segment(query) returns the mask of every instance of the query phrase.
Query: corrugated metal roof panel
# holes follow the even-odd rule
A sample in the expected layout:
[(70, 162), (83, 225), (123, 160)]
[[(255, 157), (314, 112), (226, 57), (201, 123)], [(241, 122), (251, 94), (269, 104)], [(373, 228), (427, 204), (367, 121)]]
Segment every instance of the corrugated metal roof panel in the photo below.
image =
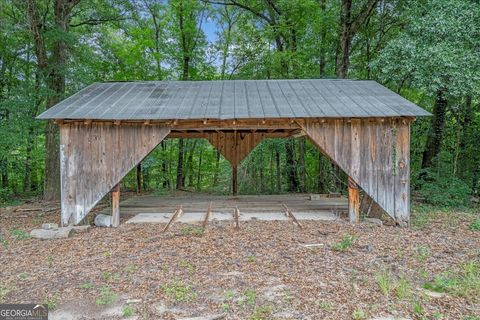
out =
[(222, 81), (158, 81), (94, 83), (42, 113), (38, 119), (81, 119), (104, 120), (160, 120), (183, 119), (234, 119), (267, 118), (356, 117), (428, 116), (429, 113), (397, 94), (374, 81), (358, 80), (300, 80), (244, 80)]

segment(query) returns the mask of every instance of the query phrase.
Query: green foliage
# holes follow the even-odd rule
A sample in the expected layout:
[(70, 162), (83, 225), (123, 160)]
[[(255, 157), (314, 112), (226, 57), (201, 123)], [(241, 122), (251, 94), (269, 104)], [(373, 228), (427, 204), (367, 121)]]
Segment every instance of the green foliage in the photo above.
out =
[(14, 237), (15, 241), (19, 241), (26, 240), (31, 238), (31, 235), (27, 232), (26, 231), (15, 228), (11, 230), (11, 235)]
[(57, 291), (57, 293), (51, 294), (47, 294), (42, 303), (47, 305), (49, 311), (51, 311), (55, 309), (57, 305), (60, 300), (60, 295)]
[(99, 297), (97, 297), (95, 301), (96, 305), (100, 306), (105, 305), (110, 305), (115, 303), (118, 299), (118, 295), (114, 292), (112, 291), (110, 287), (106, 286), (101, 286), (100, 291)]
[(122, 309), (123, 317), (131, 317), (135, 315), (135, 310), (134, 306), (130, 304), (126, 304)]
[(480, 218), (476, 218), (473, 222), (470, 223), (469, 228), (470, 230), (475, 231), (480, 231)]
[(355, 310), (352, 314), (352, 320), (361, 320), (366, 319), (366, 316), (364, 311), (360, 310)]
[(249, 318), (251, 320), (265, 320), (269, 319), (269, 315), (273, 312), (273, 308), (270, 306), (262, 306), (255, 308), (255, 309), (253, 313)]
[(383, 295), (388, 296), (393, 287), (393, 282), (392, 275), (390, 269), (385, 268), (375, 273), (375, 280), (379, 288)]
[(462, 264), (460, 271), (454, 272), (446, 272), (435, 277), (431, 281), (424, 283), (423, 287), (426, 289), (438, 292), (444, 292), (461, 297), (463, 297), (475, 300), (473, 301), (479, 300), (480, 294), (480, 263), (473, 261)]
[(193, 288), (191, 286), (175, 280), (167, 284), (162, 285), (161, 287), (167, 297), (168, 298), (176, 302), (188, 302), (192, 301), (196, 299), (197, 295)]
[(341, 242), (333, 244), (332, 247), (333, 250), (338, 251), (345, 251), (352, 246), (355, 242), (357, 238), (355, 236), (347, 234), (345, 234)]
[(464, 206), (467, 204), (471, 191), (466, 183), (458, 178), (447, 173), (445, 174), (436, 174), (427, 169), (423, 181), (419, 182), (419, 192), (425, 199), (429, 203), (437, 206), (446, 207), (455, 207)]

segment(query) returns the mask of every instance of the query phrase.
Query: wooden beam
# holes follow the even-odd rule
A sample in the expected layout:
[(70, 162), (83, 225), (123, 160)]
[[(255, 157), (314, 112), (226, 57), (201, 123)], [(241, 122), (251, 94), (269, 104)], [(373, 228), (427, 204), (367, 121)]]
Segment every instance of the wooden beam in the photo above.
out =
[(297, 225), (301, 230), (302, 228), (302, 226), (301, 225), (293, 214), (291, 210), (284, 204), (282, 204), (285, 210), (286, 215), (291, 219), (293, 223)]
[(164, 228), (162, 232), (166, 232), (171, 225), (183, 211), (182, 208), (181, 204), (175, 211), (165, 227)]
[(118, 227), (120, 224), (120, 210), (119, 206), (120, 198), (120, 182), (113, 187), (113, 188), (111, 192), (111, 209), (112, 207), (111, 223), (112, 227)]
[(349, 214), (349, 218), (350, 222), (354, 223), (358, 223), (359, 221), (360, 202), (359, 197), (359, 190), (358, 186), (353, 179), (349, 177), (348, 184), (348, 200)]
[(202, 228), (205, 229), (206, 229), (212, 209), (212, 201), (211, 201), (208, 208), (202, 224)]

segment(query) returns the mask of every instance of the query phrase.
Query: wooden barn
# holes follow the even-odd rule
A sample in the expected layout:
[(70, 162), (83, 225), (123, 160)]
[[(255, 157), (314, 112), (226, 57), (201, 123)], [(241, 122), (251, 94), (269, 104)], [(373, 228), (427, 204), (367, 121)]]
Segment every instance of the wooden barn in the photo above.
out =
[(410, 213), (410, 180), (409, 173), (410, 123), (418, 116), (425, 116), (429, 113), (374, 81), (338, 80), (237, 80), (232, 81), (162, 81), (94, 83), (41, 114), (38, 119), (54, 119), (60, 128), (61, 194), (61, 220), (63, 225), (78, 224), (107, 193), (112, 192), (112, 222), (115, 227), (119, 222), (119, 184), (123, 177), (146, 157), (162, 140), (170, 138), (206, 138), (231, 164), (233, 171), (233, 189), (236, 193), (236, 167), (264, 138), (283, 138), (305, 135), (327, 156), (349, 176), (349, 215), (351, 222), (359, 221), (359, 188), (400, 225), (408, 225)]

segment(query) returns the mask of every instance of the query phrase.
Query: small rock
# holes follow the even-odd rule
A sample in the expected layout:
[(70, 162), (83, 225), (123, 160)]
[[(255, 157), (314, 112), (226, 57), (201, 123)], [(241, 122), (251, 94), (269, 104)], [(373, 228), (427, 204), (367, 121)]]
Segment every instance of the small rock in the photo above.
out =
[(95, 218), (94, 223), (96, 226), (101, 227), (110, 227), (111, 225), (111, 216), (109, 215), (102, 214), (98, 214)]
[(433, 291), (422, 288), (421, 287), (421, 291), (426, 295), (432, 298), (443, 298), (446, 294), (444, 293)]
[(42, 229), (49, 230), (55, 230), (59, 228), (58, 224), (56, 223), (43, 223), (42, 225)]
[(75, 233), (81, 233), (85, 232), (89, 230), (91, 226), (89, 225), (84, 225), (80, 226), (73, 226), (73, 231), (74, 229)]
[(182, 318), (178, 318), (178, 320), (218, 320), (223, 319), (225, 318), (227, 314), (225, 313), (221, 313), (223, 314), (208, 315), (204, 316), (192, 317)]
[(372, 244), (368, 244), (367, 246), (367, 250), (368, 252), (372, 252), (373, 250), (373, 245)]
[(141, 303), (142, 301), (142, 299), (127, 299), (126, 303), (129, 304)]
[(53, 239), (66, 238), (71, 237), (74, 233), (74, 231), (72, 227), (62, 227), (55, 230), (35, 229), (31, 231), (30, 235), (34, 238), (36, 238), (44, 240)]
[(383, 221), (377, 218), (365, 218), (365, 222), (378, 225), (381, 226), (383, 225)]
[(399, 317), (389, 316), (386, 316), (382, 317), (376, 317), (369, 319), (372, 320), (412, 320), (409, 318)]

